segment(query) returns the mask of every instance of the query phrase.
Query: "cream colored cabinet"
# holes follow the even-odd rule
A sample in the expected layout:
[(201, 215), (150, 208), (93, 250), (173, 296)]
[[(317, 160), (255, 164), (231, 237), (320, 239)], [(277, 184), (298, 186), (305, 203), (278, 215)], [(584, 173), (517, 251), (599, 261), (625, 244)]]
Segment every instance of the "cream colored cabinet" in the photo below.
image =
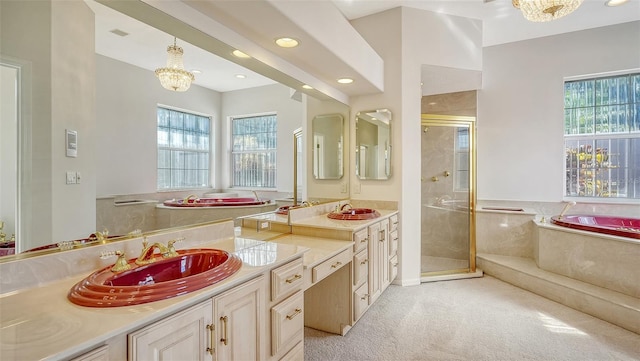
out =
[(386, 219), (368, 227), (369, 249), (369, 275), (368, 279), (369, 285), (369, 304), (373, 304), (381, 294), (384, 289), (389, 283), (389, 276), (388, 269), (389, 265), (388, 260), (388, 220)]
[(265, 281), (262, 275), (254, 279), (221, 294), (213, 298), (215, 312), (214, 316), (216, 337), (215, 336), (216, 345), (215, 352), (217, 361), (234, 360), (248, 361), (253, 360), (264, 360), (262, 343), (266, 337), (264, 329)]
[(104, 345), (80, 356), (74, 358), (69, 361), (109, 361), (108, 349), (108, 345)]
[(208, 360), (212, 360), (213, 350), (212, 340), (214, 336), (212, 328), (212, 299), (199, 304), (130, 334), (128, 335), (129, 353), (128, 360), (135, 361)]
[(303, 286), (305, 282), (302, 259), (296, 259), (271, 271), (271, 338), (270, 356), (272, 360), (303, 360), (304, 356), (303, 340), (304, 336), (304, 297)]
[(262, 342), (265, 337), (264, 322), (265, 289), (264, 276), (246, 282), (208, 300), (132, 333), (128, 337), (129, 361), (211, 360), (223, 361), (228, 360), (264, 360)]
[(389, 253), (388, 255), (389, 259), (388, 263), (389, 267), (388, 271), (389, 273), (389, 283), (393, 282), (397, 275), (398, 271), (398, 258), (397, 253), (399, 240), (398, 231), (398, 214), (395, 214), (389, 217)]

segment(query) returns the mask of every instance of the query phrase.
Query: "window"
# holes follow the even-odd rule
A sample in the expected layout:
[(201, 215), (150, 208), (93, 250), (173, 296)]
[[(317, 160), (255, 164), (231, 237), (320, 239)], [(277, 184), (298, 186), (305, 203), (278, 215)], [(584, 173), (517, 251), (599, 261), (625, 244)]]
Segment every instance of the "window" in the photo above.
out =
[(210, 117), (159, 107), (157, 111), (158, 175), (157, 180), (157, 190), (184, 189), (205, 188), (210, 186), (210, 135), (211, 121)]
[(564, 141), (565, 145), (565, 197), (576, 197), (634, 199), (640, 199), (640, 73), (627, 74), (571, 81), (566, 81), (564, 85), (565, 103)]
[(232, 139), (232, 157), (231, 166), (232, 168), (232, 187), (259, 188), (276, 188), (276, 159), (277, 137), (277, 116), (274, 114), (242, 117), (235, 117), (231, 119)]

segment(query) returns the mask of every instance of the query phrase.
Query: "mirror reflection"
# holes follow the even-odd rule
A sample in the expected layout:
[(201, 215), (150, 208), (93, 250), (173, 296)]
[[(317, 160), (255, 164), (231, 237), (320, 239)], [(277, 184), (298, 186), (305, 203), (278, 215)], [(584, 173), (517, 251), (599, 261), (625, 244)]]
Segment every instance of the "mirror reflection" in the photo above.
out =
[[(281, 204), (292, 204), (294, 187), (299, 195), (310, 191), (302, 175), (296, 185), (292, 178), (294, 160), (307, 161), (305, 155), (293, 152), (292, 130), (301, 128), (308, 132), (307, 117), (333, 111), (331, 105), (321, 113), (318, 104), (344, 104), (326, 99), (319, 101), (270, 79), (261, 85), (229, 90), (213, 90), (198, 83), (199, 74), (187, 92), (180, 93), (163, 89), (151, 68), (96, 52), (100, 29), (115, 30), (121, 25), (109, 24), (95, 10), (103, 5), (88, 0), (84, 2), (42, 2), (42, 12), (22, 11), (27, 2), (0, 2), (3, 23), (8, 16), (17, 19), (2, 34), (1, 60), (16, 58), (18, 64), (28, 64), (21, 85), (33, 94), (33, 100), (22, 101), (29, 106), (18, 126), (24, 137), (38, 140), (37, 144), (18, 144), (28, 150), (12, 157), (19, 163), (18, 173), (26, 176), (19, 183), (20, 196), (12, 207), (3, 206), (0, 221), (8, 220), (4, 233), (16, 233), (18, 252), (78, 240), (85, 244), (127, 235), (132, 232), (145, 232), (274, 210)], [(246, 207), (218, 208), (191, 207), (174, 209), (163, 206), (164, 201), (171, 200), (176, 203), (195, 204), (197, 200), (251, 198), (261, 201), (255, 209)], [(161, 46), (153, 46), (153, 52), (145, 42), (129, 43), (121, 49), (131, 54), (134, 48), (144, 53), (153, 53), (155, 67), (165, 65), (167, 45), (175, 42), (172, 35), (144, 26), (146, 32), (161, 32)], [(175, 162), (183, 166), (182, 179), (194, 179), (204, 187), (188, 188), (173, 187), (167, 177), (160, 177), (159, 166)], [(210, 141), (209, 145), (191, 142), (191, 133), (204, 131), (207, 126), (190, 124), (192, 118), (208, 118)], [(235, 133), (233, 120), (274, 116), (278, 117), (270, 129), (250, 120), (244, 123), (245, 134)], [(64, 148), (66, 129), (78, 132), (77, 157), (66, 157)], [(50, 28), (44, 28), (40, 16), (54, 17), (50, 7), (74, 20), (60, 18), (55, 25), (60, 38), (53, 36)], [(204, 50), (189, 48), (188, 39), (178, 39), (178, 46), (183, 45), (185, 66), (202, 56)], [(160, 122), (158, 116), (167, 109), (183, 120)], [(16, 137), (4, 131), (5, 118), (3, 114), (2, 144), (15, 144)], [(276, 144), (259, 142), (257, 134), (268, 130)], [(173, 149), (172, 136), (181, 132), (183, 149)], [(333, 199), (345, 197), (339, 190), (332, 194), (323, 189), (322, 195)], [(109, 33), (112, 39), (137, 39), (133, 34), (125, 35)], [(208, 150), (208, 156), (188, 157), (186, 152)], [(255, 149), (271, 151), (273, 155), (251, 156)], [(235, 78), (236, 72), (226, 72), (217, 78)], [(203, 165), (208, 165), (208, 180), (202, 175)], [(73, 57), (57, 57), (58, 52), (66, 52)], [(53, 47), (56, 51), (46, 54), (39, 51)], [(297, 175), (308, 168), (301, 163)], [(7, 191), (16, 194), (16, 186), (11, 186)], [(168, 149), (160, 153), (159, 142)], [(315, 106), (311, 113), (307, 108), (307, 103)], [(245, 171), (241, 177), (235, 170)], [(19, 179), (13, 172), (9, 177)], [(7, 183), (1, 185), (3, 194)]]
[(344, 118), (339, 114), (329, 114), (327, 115), (319, 115), (313, 118), (312, 123), (313, 145), (313, 174), (315, 179), (340, 179), (343, 175), (343, 136), (342, 132)]
[(390, 178), (391, 174), (391, 112), (387, 109), (374, 110), (358, 112), (356, 116), (356, 145), (355, 149), (356, 155), (355, 160), (356, 176), (360, 179), (365, 180), (385, 180)]

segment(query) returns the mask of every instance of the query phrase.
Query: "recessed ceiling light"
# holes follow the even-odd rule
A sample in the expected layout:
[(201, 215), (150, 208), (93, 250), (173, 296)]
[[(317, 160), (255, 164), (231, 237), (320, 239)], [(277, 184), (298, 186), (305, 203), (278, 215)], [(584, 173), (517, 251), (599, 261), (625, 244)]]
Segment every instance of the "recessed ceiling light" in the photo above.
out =
[(354, 80), (350, 78), (341, 78), (336, 81), (339, 83), (344, 84), (348, 84), (353, 83)]
[(239, 50), (235, 50), (231, 53), (235, 56), (239, 58), (250, 58), (250, 56)]
[(236, 74), (235, 77), (239, 79), (245, 79), (246, 77), (246, 75), (242, 74)]
[(192, 69), (191, 72), (195, 74), (201, 74), (202, 72), (201, 70), (197, 69)]
[(283, 38), (276, 39), (275, 42), (278, 46), (285, 48), (293, 48), (298, 46), (299, 45), (299, 41), (295, 39), (287, 37), (281, 37)]
[(302, 88), (309, 90), (313, 89), (314, 88), (309, 85), (305, 84), (301, 86), (303, 87)]
[(629, 1), (627, 0), (609, 0), (605, 2), (605, 4), (606, 6), (613, 7), (621, 5)]

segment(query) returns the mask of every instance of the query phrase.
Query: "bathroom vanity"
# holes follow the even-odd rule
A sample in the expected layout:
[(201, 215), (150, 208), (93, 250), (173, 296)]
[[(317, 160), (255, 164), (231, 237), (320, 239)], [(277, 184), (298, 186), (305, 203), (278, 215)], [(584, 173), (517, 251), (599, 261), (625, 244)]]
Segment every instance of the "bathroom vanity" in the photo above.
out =
[[(0, 359), (85, 360), (153, 360), (178, 358), (196, 360), (302, 360), (304, 356), (303, 336), (305, 326), (343, 335), (352, 327), (395, 277), (397, 271), (398, 213), (394, 210), (381, 210), (378, 219), (356, 221), (332, 220), (325, 217), (330, 206), (309, 207), (297, 215), (289, 214), (290, 232), (285, 234), (271, 231), (281, 226), (264, 222), (279, 223), (283, 218), (260, 219), (250, 228), (235, 229), (232, 220), (183, 228), (149, 236), (148, 242), (163, 242), (180, 237), (186, 238), (177, 248), (214, 248), (232, 252), (242, 259), (243, 265), (235, 274), (215, 284), (187, 294), (159, 301), (130, 306), (101, 308), (77, 306), (67, 299), (67, 293), (74, 284), (95, 270), (113, 263), (116, 259), (100, 260), (100, 252), (119, 249), (129, 255), (139, 254), (141, 247), (141, 238), (0, 264), (0, 272), (21, 270), (28, 275), (22, 285), (15, 285), (9, 280), (2, 279)], [(56, 273), (57, 280), (44, 279), (42, 273)]]

